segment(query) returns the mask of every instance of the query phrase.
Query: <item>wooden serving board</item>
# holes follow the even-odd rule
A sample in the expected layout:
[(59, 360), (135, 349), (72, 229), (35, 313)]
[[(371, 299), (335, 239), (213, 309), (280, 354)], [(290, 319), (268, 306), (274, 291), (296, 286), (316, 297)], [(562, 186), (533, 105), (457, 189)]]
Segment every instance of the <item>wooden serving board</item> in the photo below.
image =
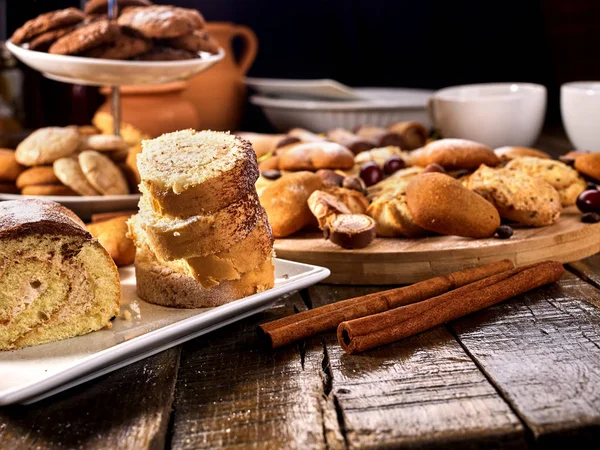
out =
[(395, 238), (377, 238), (368, 248), (357, 250), (345, 250), (323, 239), (322, 233), (302, 233), (283, 239), (277, 239), (274, 246), (278, 257), (326, 267), (331, 270), (331, 275), (324, 283), (357, 285), (364, 284), (408, 284), (455, 271), (502, 259), (508, 259), (519, 265), (550, 259), (566, 263), (585, 258), (600, 251), (600, 224), (588, 224), (581, 222), (581, 213), (573, 206), (564, 210), (558, 222), (551, 226), (540, 228), (516, 228), (512, 238), (503, 240), (497, 238), (473, 239), (451, 236), (435, 236), (417, 239)]

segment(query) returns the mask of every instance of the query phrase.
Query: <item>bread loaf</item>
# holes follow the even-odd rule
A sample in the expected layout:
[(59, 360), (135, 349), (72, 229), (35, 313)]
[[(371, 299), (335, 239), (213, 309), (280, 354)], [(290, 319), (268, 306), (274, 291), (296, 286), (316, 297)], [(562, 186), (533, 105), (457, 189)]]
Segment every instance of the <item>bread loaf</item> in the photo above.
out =
[(408, 153), (406, 157), (410, 165), (415, 165), (425, 167), (431, 164), (438, 164), (447, 170), (464, 169), (475, 170), (482, 164), (489, 166), (494, 166), (498, 165), (500, 161), (498, 157), (491, 148), (473, 141), (461, 139), (441, 139), (432, 142), (421, 148)]
[(142, 182), (152, 199), (151, 206), (159, 214), (182, 218), (210, 214), (249, 195), (254, 192), (254, 184), (259, 175), (256, 156), (250, 143), (236, 136), (220, 132), (185, 130), (163, 135), (157, 138), (143, 142), (143, 151), (137, 157), (137, 163)]
[(115, 264), (100, 243), (90, 235), (75, 214), (54, 202), (30, 199), (0, 203), (0, 351), (45, 343), (88, 333), (109, 325), (111, 318), (119, 314), (120, 290), (119, 276)]
[(439, 173), (423, 173), (412, 178), (408, 183), (406, 189), (406, 199), (409, 210), (416, 224), (427, 230), (446, 235), (453, 235), (476, 238), (483, 238), (492, 236), (500, 224), (500, 215), (493, 205), (478, 195), (464, 187), (460, 182), (447, 175)]
[(288, 236), (298, 231), (308, 225), (314, 220), (311, 212), (307, 204), (307, 200), (314, 191), (324, 188), (323, 182), (318, 175), (308, 172), (298, 172), (285, 175), (272, 183), (264, 189), (260, 198), (261, 205), (265, 208), (272, 228), (274, 237), (278, 238)]

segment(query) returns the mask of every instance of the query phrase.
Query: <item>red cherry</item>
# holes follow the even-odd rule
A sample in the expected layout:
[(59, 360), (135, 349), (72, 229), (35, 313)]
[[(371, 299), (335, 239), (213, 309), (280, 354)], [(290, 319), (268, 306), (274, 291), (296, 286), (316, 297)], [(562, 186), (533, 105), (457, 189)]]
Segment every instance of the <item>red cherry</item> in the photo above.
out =
[(372, 161), (364, 164), (361, 168), (360, 173), (360, 177), (364, 182), (366, 186), (371, 186), (381, 181), (383, 177), (383, 173), (379, 165)]
[(600, 190), (586, 190), (581, 193), (578, 197), (576, 202), (577, 206), (582, 213), (593, 212), (600, 213)]
[(385, 174), (390, 175), (406, 167), (405, 161), (401, 158), (397, 156), (392, 156), (385, 161), (383, 168)]

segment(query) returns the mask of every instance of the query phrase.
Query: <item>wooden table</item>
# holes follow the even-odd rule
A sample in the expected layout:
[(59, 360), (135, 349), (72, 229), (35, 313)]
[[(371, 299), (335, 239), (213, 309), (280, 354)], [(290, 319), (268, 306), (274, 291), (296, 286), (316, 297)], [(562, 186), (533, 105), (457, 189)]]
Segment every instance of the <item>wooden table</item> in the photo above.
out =
[(261, 350), (256, 337), (256, 325), (300, 310), (379, 290), (375, 287), (316, 286), (286, 299), (265, 312), (28, 407), (16, 406), (0, 409), (0, 449), (37, 448), (152, 449), (243, 448), (496, 448), (553, 447), (566, 443), (575, 448), (597, 447), (600, 439), (600, 254), (568, 266), (568, 272), (560, 282), (405, 340), (356, 356), (345, 356), (332, 333), (275, 351)]

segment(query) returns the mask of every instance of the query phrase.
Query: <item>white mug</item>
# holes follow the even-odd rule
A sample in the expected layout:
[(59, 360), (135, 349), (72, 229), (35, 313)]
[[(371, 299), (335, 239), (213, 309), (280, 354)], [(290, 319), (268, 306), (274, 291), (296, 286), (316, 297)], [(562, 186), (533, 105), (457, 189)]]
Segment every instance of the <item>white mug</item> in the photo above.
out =
[(600, 152), (600, 82), (576, 82), (566, 83), (561, 86), (561, 112), (563, 124), (570, 141), (575, 148), (579, 150), (588, 150), (594, 152)]
[(495, 148), (508, 145), (517, 146), (531, 146), (537, 141), (545, 119), (547, 94), (545, 86), (529, 83), (487, 83), (448, 87), (435, 92), (429, 102), (429, 111), (435, 127), (444, 138), (459, 138), (472, 140)]

